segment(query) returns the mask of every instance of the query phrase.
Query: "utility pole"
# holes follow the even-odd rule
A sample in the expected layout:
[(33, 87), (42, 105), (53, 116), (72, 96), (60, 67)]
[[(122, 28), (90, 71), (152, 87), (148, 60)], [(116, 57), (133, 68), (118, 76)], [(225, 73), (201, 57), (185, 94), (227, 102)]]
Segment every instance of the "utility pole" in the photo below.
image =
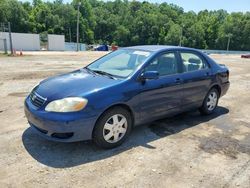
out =
[(71, 27), (69, 27), (69, 33), (70, 43), (71, 41)]
[(181, 29), (181, 33), (180, 37), (179, 46), (182, 46), (183, 33), (184, 25), (182, 25)]
[(228, 36), (227, 49), (227, 51), (229, 51), (230, 43), (232, 35), (233, 34), (229, 34), (226, 36)]
[(80, 14), (79, 10), (81, 3), (80, 1), (78, 4), (78, 8), (77, 6), (78, 10), (77, 19), (77, 51), (79, 51), (79, 14)]
[(11, 55), (13, 55), (13, 51), (12, 40), (11, 29), (10, 22), (8, 22), (8, 27), (9, 35), (10, 47)]

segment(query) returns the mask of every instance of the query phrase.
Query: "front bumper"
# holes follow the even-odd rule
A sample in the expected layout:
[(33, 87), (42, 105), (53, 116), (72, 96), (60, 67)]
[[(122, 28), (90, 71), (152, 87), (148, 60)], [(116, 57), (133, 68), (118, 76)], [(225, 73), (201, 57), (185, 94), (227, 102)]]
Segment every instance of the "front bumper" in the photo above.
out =
[[(35, 132), (47, 139), (55, 141), (64, 142), (73, 142), (92, 139), (92, 133), (97, 117), (87, 117), (79, 118), (79, 115), (73, 115), (75, 113), (67, 114), (56, 113), (45, 112), (42, 110), (37, 110), (30, 102), (28, 97), (25, 101), (25, 107), (24, 111), (30, 125)], [(74, 117), (75, 116), (75, 120)]]

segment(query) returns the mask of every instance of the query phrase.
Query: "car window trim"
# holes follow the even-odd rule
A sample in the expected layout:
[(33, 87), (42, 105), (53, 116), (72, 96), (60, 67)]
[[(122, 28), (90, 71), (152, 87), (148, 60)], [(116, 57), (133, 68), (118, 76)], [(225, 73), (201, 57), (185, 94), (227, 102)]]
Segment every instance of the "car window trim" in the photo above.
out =
[(207, 68), (205, 69), (193, 70), (194, 71), (183, 72), (180, 74), (193, 73), (203, 71), (209, 71), (210, 69), (211, 68)]

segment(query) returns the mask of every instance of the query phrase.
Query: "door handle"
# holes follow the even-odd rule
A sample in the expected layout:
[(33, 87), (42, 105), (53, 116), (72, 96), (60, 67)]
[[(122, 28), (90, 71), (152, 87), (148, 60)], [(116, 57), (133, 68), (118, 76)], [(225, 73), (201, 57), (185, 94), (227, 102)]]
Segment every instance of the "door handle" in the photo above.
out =
[(211, 74), (208, 72), (207, 72), (203, 75), (208, 76)]
[(182, 79), (180, 78), (176, 78), (175, 83), (181, 84), (182, 83)]

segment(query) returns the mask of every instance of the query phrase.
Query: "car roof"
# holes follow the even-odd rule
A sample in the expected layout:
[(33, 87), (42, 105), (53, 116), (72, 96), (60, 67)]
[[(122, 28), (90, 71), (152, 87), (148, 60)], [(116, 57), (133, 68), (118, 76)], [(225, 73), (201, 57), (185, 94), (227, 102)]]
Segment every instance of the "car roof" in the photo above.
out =
[(142, 46), (137, 46), (125, 47), (125, 49), (141, 50), (146, 51), (150, 51), (155, 52), (165, 50), (175, 50), (180, 49), (193, 50), (197, 50), (195, 49), (184, 47), (176, 46), (160, 45), (140, 45)]

